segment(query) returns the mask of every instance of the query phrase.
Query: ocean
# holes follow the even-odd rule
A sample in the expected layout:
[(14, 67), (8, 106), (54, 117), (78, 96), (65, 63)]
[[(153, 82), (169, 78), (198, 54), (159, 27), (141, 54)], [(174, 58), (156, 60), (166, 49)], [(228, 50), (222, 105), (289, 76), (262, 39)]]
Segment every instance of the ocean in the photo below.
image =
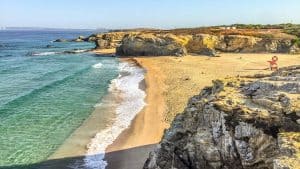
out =
[[(139, 88), (139, 83), (144, 79), (144, 70), (129, 63), (120, 63), (117, 58), (109, 57), (103, 57), (86, 51), (95, 47), (94, 43), (82, 42), (66, 42), (60, 43), (52, 41), (59, 38), (71, 39), (81, 35), (87, 36), (93, 32), (83, 31), (78, 32), (72, 31), (0, 31), (0, 168), (29, 168), (48, 159), (82, 124), (97, 108), (102, 105), (114, 107), (111, 123), (97, 132), (86, 147), (86, 156), (80, 166), (73, 165), (68, 168), (104, 168), (107, 164), (103, 161), (105, 148), (127, 127), (138, 112), (142, 110), (144, 104), (145, 92)], [(112, 100), (118, 96), (118, 101)], [(103, 100), (107, 104), (102, 104)], [(110, 95), (114, 97), (106, 97)]]

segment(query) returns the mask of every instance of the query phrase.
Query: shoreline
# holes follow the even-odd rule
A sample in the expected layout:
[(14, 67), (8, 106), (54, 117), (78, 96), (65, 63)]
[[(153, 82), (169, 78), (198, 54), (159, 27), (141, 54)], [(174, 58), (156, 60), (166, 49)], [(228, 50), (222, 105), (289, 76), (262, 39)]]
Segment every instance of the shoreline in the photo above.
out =
[(146, 67), (140, 63), (138, 59), (134, 58), (121, 58), (122, 61), (127, 62), (135, 62), (139, 66), (146, 70), (145, 80), (146, 90), (146, 102), (147, 104), (142, 111), (138, 113), (134, 119), (129, 127), (121, 133), (115, 141), (106, 149), (106, 153), (105, 158), (108, 163), (107, 169), (128, 168), (142, 168), (145, 161), (148, 156), (149, 152), (153, 150), (156, 144), (160, 141), (163, 134), (164, 129), (168, 128), (168, 124), (164, 121), (164, 114), (166, 110), (166, 105), (164, 97), (164, 92), (166, 91), (164, 83), (164, 76), (155, 76), (163, 74), (160, 70), (155, 67)]
[(145, 73), (143, 69), (137, 66), (133, 63), (127, 62), (120, 62), (119, 67), (119, 77), (113, 80), (110, 90), (114, 91), (116, 90), (119, 92), (113, 94), (117, 94), (116, 97), (120, 97), (121, 101), (116, 107), (115, 112), (116, 117), (114, 119), (112, 125), (108, 126), (104, 129), (98, 132), (94, 138), (93, 138), (88, 146), (88, 149), (84, 160), (86, 168), (97, 168), (104, 169), (108, 163), (104, 159), (106, 152), (107, 147), (112, 144), (121, 133), (128, 128), (137, 114), (143, 109), (146, 104), (144, 100), (146, 96), (146, 92), (140, 89), (140, 83), (143, 81)]
[[(58, 149), (49, 156), (47, 160), (51, 161), (61, 159), (71, 159), (66, 161), (62, 160), (62, 162), (56, 165), (51, 164), (51, 167), (63, 167), (67, 165), (72, 168), (82, 167), (83, 168), (90, 166), (99, 165), (98, 168), (104, 168), (105, 164), (105, 161), (101, 161), (104, 157), (103, 153), (107, 146), (114, 142), (120, 133), (129, 126), (134, 119), (136, 115), (140, 112), (139, 107), (143, 108), (146, 105), (141, 106), (145, 100), (145, 96), (136, 96), (138, 90), (146, 94), (145, 73), (143, 68), (133, 61), (124, 61), (119, 58), (119, 76), (113, 79), (109, 87), (107, 95), (96, 105), (94, 110), (90, 115), (65, 141)], [(132, 100), (136, 106), (131, 108), (132, 104), (129, 103), (130, 99), (138, 99), (140, 98), (143, 100)], [(107, 134), (111, 134), (112, 138), (107, 138)], [(142, 78), (140, 81), (131, 78)], [(123, 110), (130, 112), (129, 114), (124, 112)], [(121, 87), (124, 83), (128, 85)], [(132, 88), (135, 84), (137, 87)], [(123, 121), (124, 118), (129, 120)], [(141, 70), (144, 73), (140, 74)], [(139, 81), (138, 84), (134, 81)], [(130, 108), (133, 110), (126, 110)], [(124, 70), (121, 69), (122, 65)]]

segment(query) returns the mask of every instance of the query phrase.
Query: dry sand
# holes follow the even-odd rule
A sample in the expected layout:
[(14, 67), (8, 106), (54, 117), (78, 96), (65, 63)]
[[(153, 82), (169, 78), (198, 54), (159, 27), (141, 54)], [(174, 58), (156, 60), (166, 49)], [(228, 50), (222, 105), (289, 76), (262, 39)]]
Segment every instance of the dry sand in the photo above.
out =
[[(142, 168), (144, 162), (153, 146), (160, 141), (163, 131), (176, 114), (182, 112), (189, 98), (200, 92), (203, 87), (211, 85), (213, 79), (221, 79), (230, 76), (234, 76), (251, 75), (259, 73), (270, 73), (271, 71), (265, 69), (268, 68), (267, 60), (270, 60), (274, 54), (221, 54), (221, 57), (211, 57), (195, 55), (191, 55), (183, 57), (172, 57), (168, 56), (154, 57), (141, 57), (131, 58), (147, 70), (146, 78), (147, 106), (137, 116), (133, 121), (130, 127), (121, 134), (117, 139), (107, 150), (106, 159), (108, 162), (108, 169), (129, 168), (133, 169)], [(279, 57), (279, 67), (300, 64), (300, 55), (275, 54)], [(149, 145), (150, 148), (145, 149), (144, 146)]]

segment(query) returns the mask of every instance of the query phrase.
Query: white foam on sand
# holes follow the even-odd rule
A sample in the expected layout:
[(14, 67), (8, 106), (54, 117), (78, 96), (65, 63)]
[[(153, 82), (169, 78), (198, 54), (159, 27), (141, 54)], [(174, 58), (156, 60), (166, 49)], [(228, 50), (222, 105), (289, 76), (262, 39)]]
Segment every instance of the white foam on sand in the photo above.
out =
[(100, 69), (103, 65), (102, 63), (96, 63), (98, 64), (94, 64), (92, 67), (96, 69)]
[(146, 96), (145, 91), (141, 90), (139, 87), (140, 82), (144, 79), (144, 70), (141, 68), (129, 63), (120, 63), (119, 67), (120, 73), (118, 78), (114, 79), (110, 85), (109, 92), (112, 94), (118, 94), (122, 101), (117, 105), (116, 112), (116, 117), (112, 125), (107, 127), (98, 133), (96, 135), (91, 141), (87, 148), (88, 148), (86, 156), (84, 160), (84, 168), (89, 169), (104, 169), (107, 165), (107, 161), (104, 161), (105, 153), (106, 148), (120, 135), (122, 131), (128, 128), (134, 118), (143, 108), (146, 104), (144, 100)]

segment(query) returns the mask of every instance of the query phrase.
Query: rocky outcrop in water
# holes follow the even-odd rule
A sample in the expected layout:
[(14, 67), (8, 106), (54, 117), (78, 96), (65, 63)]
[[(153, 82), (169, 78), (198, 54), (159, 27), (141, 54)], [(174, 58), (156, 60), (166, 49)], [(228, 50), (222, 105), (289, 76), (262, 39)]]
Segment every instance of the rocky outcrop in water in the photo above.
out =
[(64, 39), (58, 39), (54, 40), (54, 42), (68, 42), (68, 40)]
[(252, 77), (244, 77), (228, 78), (224, 80), (217, 80), (213, 82), (213, 86), (203, 89), (201, 93), (191, 98), (184, 112), (176, 117), (171, 126), (165, 133), (159, 145), (155, 151), (150, 154), (149, 158), (144, 165), (144, 169), (225, 169), (295, 169), (300, 166), (300, 66), (291, 66), (280, 70), (269, 75), (256, 75)]

